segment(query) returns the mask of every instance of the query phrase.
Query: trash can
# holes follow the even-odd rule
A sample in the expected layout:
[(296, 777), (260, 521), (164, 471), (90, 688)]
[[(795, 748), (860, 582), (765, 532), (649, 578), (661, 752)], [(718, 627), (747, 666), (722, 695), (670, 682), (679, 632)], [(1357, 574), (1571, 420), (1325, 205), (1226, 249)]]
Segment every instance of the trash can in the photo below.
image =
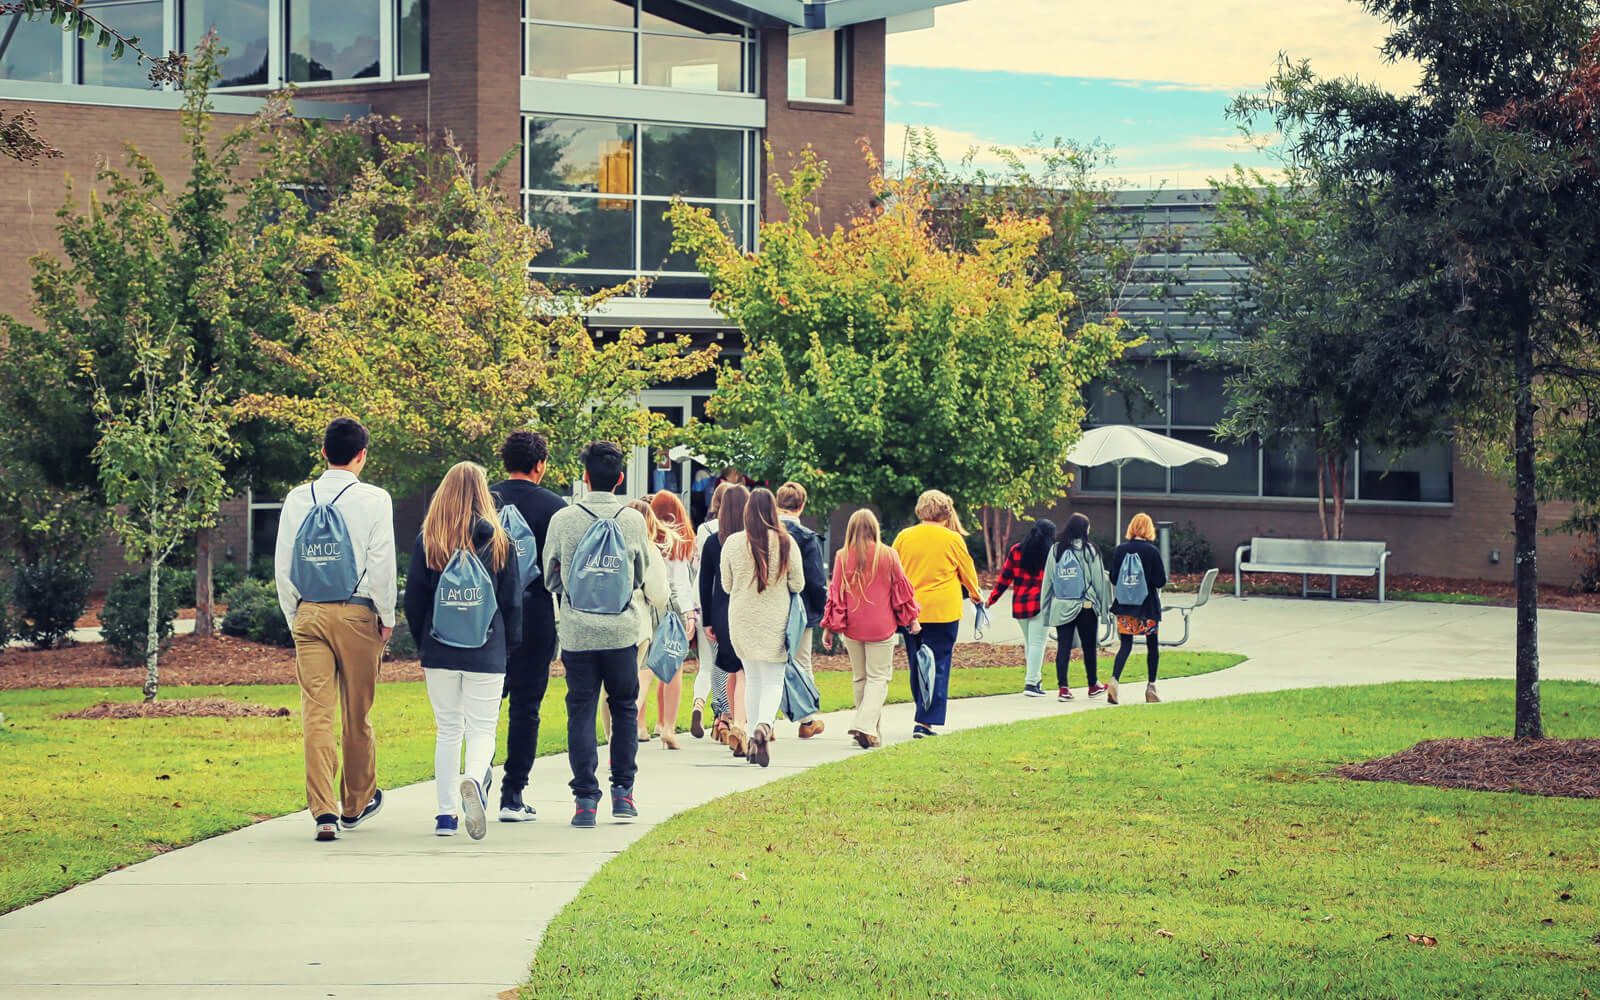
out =
[(1175, 522), (1167, 521), (1157, 521), (1156, 525), (1157, 533), (1157, 542), (1164, 568), (1170, 578), (1172, 571), (1170, 555), (1172, 529)]

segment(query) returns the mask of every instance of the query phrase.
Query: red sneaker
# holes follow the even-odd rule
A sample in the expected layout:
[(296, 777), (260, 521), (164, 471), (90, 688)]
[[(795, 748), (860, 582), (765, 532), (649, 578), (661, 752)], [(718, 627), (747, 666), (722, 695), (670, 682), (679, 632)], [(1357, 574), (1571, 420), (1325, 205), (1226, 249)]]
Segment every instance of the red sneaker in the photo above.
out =
[(1088, 698), (1096, 698), (1106, 693), (1108, 689), (1108, 684), (1100, 683), (1089, 686), (1088, 693)]
[(1069, 687), (1060, 687), (1058, 695), (1058, 702), (1065, 702), (1075, 700), (1073, 695)]

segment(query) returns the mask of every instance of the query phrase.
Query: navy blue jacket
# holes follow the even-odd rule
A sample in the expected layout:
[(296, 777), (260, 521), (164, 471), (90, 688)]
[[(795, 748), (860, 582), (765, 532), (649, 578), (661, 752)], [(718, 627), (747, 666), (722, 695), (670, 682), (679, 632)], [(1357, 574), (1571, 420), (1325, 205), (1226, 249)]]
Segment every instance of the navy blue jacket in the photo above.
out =
[[(414, 544), (404, 597), (406, 622), (419, 651), (422, 667), (505, 674), (507, 653), (520, 645), (522, 637), (522, 597), (516, 560), (511, 556), (495, 575), (496, 612), (486, 644), (476, 649), (463, 649), (443, 644), (432, 638), (430, 626), (435, 594), (442, 574), (428, 567), (422, 536), (419, 532)], [(491, 566), (489, 545), (494, 527), (481, 519), (472, 533), (478, 556), (486, 567)]]

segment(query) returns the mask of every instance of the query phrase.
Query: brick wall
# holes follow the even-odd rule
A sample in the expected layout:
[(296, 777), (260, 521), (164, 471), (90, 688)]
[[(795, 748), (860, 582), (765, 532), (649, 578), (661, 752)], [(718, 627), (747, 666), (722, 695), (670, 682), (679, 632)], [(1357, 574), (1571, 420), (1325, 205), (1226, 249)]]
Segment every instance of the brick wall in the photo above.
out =
[(868, 201), (870, 173), (860, 148), (861, 139), (867, 140), (875, 155), (881, 158), (884, 126), (885, 23), (880, 20), (850, 27), (849, 101), (842, 105), (789, 101), (787, 91), (788, 33), (782, 30), (762, 31), (761, 93), (767, 102), (767, 140), (773, 149), (772, 159), (763, 158), (762, 177), (767, 178), (761, 210), (764, 221), (787, 217), (769, 178), (774, 173), (786, 175), (790, 164), (788, 156), (810, 144), (830, 166), (830, 178), (820, 191), (821, 223), (827, 229), (850, 220)]

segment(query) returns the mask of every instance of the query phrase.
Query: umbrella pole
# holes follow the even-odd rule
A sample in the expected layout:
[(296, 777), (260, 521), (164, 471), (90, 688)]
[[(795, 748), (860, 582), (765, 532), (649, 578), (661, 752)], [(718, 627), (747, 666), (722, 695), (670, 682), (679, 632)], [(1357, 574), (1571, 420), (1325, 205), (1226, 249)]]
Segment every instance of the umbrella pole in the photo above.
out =
[(1118, 539), (1122, 533), (1122, 516), (1121, 512), (1122, 496), (1122, 475), (1124, 463), (1118, 462), (1117, 467), (1117, 484), (1116, 519), (1113, 529), (1112, 539)]

